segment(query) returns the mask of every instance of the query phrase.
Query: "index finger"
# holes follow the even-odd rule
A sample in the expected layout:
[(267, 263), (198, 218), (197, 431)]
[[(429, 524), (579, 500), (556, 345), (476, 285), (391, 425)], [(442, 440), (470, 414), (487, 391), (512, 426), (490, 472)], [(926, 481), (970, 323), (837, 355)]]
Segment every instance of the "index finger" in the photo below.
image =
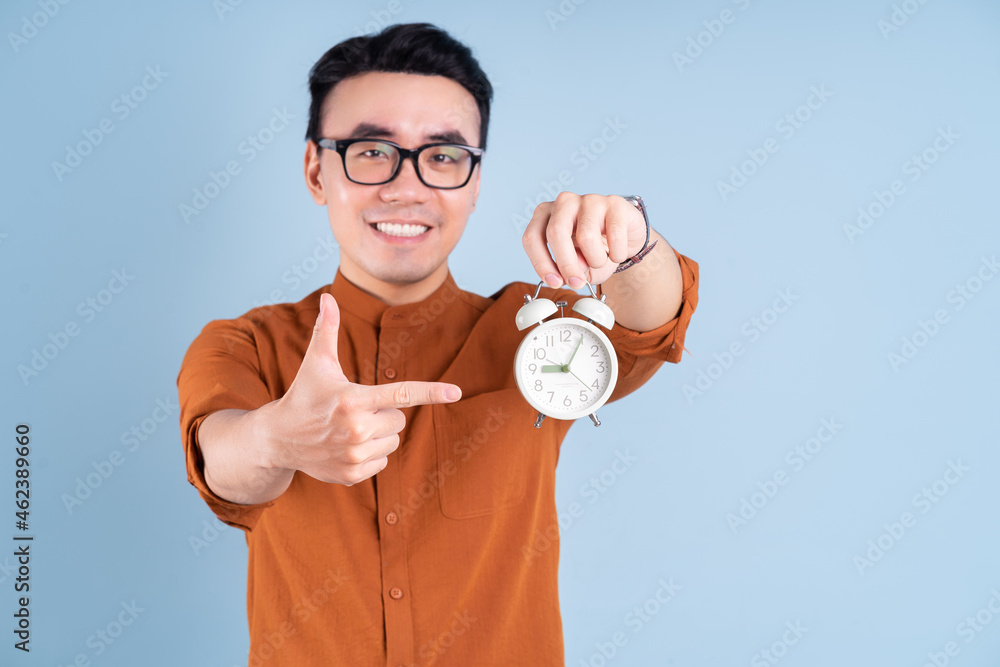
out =
[(387, 408), (403, 408), (424, 405), (451, 403), (461, 399), (461, 389), (456, 385), (448, 383), (411, 381), (393, 383), (368, 387), (372, 391), (366, 392), (369, 401), (367, 405), (358, 406), (375, 410)]

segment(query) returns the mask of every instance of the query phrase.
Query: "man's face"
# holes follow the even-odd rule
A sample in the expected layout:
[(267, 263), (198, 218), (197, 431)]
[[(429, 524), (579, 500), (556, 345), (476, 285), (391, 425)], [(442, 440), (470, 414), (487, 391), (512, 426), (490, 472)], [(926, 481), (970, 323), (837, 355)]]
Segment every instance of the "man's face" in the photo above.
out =
[[(428, 187), (418, 179), (411, 158), (404, 161), (396, 179), (381, 185), (363, 185), (348, 181), (340, 154), (324, 148), (317, 156), (317, 145), (309, 141), (305, 158), (306, 181), (317, 204), (326, 205), (332, 230), (341, 248), (340, 269), (344, 276), (366, 290), (377, 294), (426, 281), (435, 289), (447, 274), (447, 257), (460, 238), (478, 195), (480, 176), (478, 164), (465, 188), (447, 190)], [(458, 83), (446, 77), (396, 73), (371, 72), (344, 80), (333, 88), (326, 100), (320, 125), (320, 137), (338, 140), (362, 137), (386, 139), (410, 150), (428, 143), (447, 142), (478, 146), (480, 120), (473, 96)]]

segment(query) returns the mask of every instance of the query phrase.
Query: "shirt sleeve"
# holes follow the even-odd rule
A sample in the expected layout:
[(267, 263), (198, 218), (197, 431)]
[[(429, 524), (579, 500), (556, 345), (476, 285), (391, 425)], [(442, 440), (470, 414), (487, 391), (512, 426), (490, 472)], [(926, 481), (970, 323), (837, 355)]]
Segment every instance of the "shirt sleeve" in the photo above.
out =
[[(698, 263), (674, 250), (682, 271), (682, 301), (677, 315), (674, 319), (655, 329), (645, 332), (638, 332), (616, 324), (608, 335), (617, 350), (639, 357), (645, 357), (677, 363), (681, 360), (687, 328), (698, 302)], [(641, 263), (628, 270), (636, 270), (642, 267)]]
[[(681, 360), (687, 328), (698, 302), (698, 263), (674, 250), (682, 271), (682, 299), (680, 308), (676, 317), (658, 328), (642, 333), (616, 324), (607, 335), (615, 348), (619, 366), (618, 382), (609, 400), (614, 401), (630, 393), (649, 380), (665, 361), (677, 363)], [(629, 269), (636, 270), (641, 267), (641, 263)]]
[(273, 400), (261, 375), (256, 343), (248, 324), (239, 320), (217, 320), (209, 323), (192, 343), (183, 360), (177, 380), (180, 410), (180, 428), (185, 454), (187, 478), (218, 518), (226, 524), (251, 531), (261, 514), (274, 501), (252, 505), (244, 505), (231, 502), (217, 495), (209, 488), (204, 475), (204, 461), (198, 445), (197, 436), (199, 426), (209, 414), (222, 409), (253, 410)]

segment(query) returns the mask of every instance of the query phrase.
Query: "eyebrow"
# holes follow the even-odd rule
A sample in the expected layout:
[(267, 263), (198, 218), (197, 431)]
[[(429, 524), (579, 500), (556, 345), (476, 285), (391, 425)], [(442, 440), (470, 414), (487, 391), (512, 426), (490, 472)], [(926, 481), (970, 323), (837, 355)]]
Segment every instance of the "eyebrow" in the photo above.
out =
[[(392, 139), (395, 137), (395, 133), (387, 127), (371, 123), (363, 122), (357, 125), (351, 132), (348, 138), (352, 139), (359, 138), (379, 138)], [(433, 142), (438, 142), (453, 143), (465, 145), (470, 145), (462, 133), (456, 130), (446, 130), (428, 135), (426, 138)]]

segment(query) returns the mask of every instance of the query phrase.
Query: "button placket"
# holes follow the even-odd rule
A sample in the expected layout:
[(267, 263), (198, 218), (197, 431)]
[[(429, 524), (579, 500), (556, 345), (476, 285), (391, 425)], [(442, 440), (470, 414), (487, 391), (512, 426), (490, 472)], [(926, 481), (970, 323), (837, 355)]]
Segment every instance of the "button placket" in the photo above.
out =
[[(412, 609), (409, 596), (403, 594), (409, 589), (406, 536), (398, 510), (401, 505), (401, 472), (399, 452), (393, 452), (388, 457), (388, 464), (375, 478), (377, 516), (381, 517), (379, 535), (382, 577), (383, 607), (388, 664), (411, 664), (415, 663)], [(405, 378), (405, 347), (399, 342), (400, 329), (396, 326), (385, 326), (387, 320), (383, 316), (383, 325), (379, 331), (375, 375), (377, 384), (393, 381), (397, 378)]]

